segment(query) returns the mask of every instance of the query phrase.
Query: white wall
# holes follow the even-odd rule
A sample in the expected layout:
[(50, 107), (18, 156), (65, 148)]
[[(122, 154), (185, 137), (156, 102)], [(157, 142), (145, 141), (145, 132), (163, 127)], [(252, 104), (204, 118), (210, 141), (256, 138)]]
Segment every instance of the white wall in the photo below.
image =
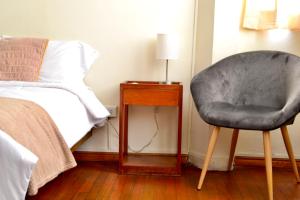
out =
[[(214, 1), (208, 0), (199, 0), (197, 7), (197, 25), (196, 40), (195, 65), (193, 71), (193, 75), (204, 69), (212, 63), (213, 49), (214, 18)], [(198, 166), (202, 166), (203, 161), (207, 148), (207, 144), (210, 136), (209, 127), (200, 117), (192, 101), (191, 118), (191, 122), (190, 135), (189, 142), (190, 140), (189, 151), (189, 158), (191, 162)]]
[[(256, 31), (245, 30), (240, 27), (243, 4), (243, 0), (215, 0), (215, 6), (213, 11), (206, 13), (205, 18), (210, 18), (214, 11), (213, 31), (213, 38), (206, 37), (214, 44), (207, 49), (212, 49), (211, 55), (213, 63), (223, 58), (235, 53), (254, 50), (280, 50), (289, 52), (300, 56), (300, 33), (286, 30)], [(190, 146), (191, 153), (196, 165), (201, 166), (205, 155), (209, 137), (211, 133), (208, 133), (202, 121), (197, 119), (198, 117), (194, 115), (192, 116), (191, 141), (200, 141)], [(262, 133), (255, 131), (241, 131), (237, 146), (236, 154), (248, 156), (263, 156)], [(220, 129), (222, 130), (214, 153), (210, 168), (224, 170), (226, 167), (230, 145), (232, 129)], [(281, 135), (277, 129), (271, 137), (272, 143), (273, 157), (287, 157)], [(294, 148), (294, 152), (297, 158), (300, 158), (300, 140), (298, 140), (298, 133), (300, 129), (300, 120), (297, 118), (294, 125), (289, 127), (291, 140)], [(207, 28), (203, 23), (196, 37), (200, 37)], [(198, 63), (195, 73), (203, 69), (203, 65)], [(209, 2), (208, 0), (200, 0), (200, 2), (204, 1)], [(197, 45), (202, 45), (199, 41)], [(198, 19), (201, 18), (200, 13)]]
[[(19, 36), (31, 36), (44, 37), (52, 39), (81, 40), (90, 44), (100, 52), (100, 57), (93, 66), (86, 78), (87, 84), (91, 86), (100, 100), (106, 105), (119, 105), (119, 83), (128, 80), (163, 80), (165, 76), (164, 62), (155, 60), (155, 45), (156, 33), (166, 31), (178, 33), (180, 40), (180, 55), (178, 60), (170, 62), (169, 76), (171, 80), (183, 82), (184, 88), (183, 138), (182, 149), (183, 153), (187, 153), (189, 116), (188, 112), (189, 104), (189, 84), (191, 76), (194, 14), (194, 0), (91, 0), (87, 1), (77, 0), (45, 0), (41, 1), (31, 0), (24, 1), (12, 0), (1, 0), (0, 13), (0, 34)], [(130, 137), (130, 145), (136, 149), (148, 142), (155, 130), (155, 124), (153, 118), (154, 108), (146, 108), (138, 107), (130, 109), (129, 125)], [(169, 108), (160, 108), (158, 116), (161, 132), (154, 142), (145, 152), (176, 152), (176, 110)], [(106, 126), (95, 131), (93, 137), (79, 149), (93, 151), (118, 151), (118, 138), (114, 136), (112, 129), (106, 135)], [(112, 122), (118, 129), (118, 120), (113, 118)]]

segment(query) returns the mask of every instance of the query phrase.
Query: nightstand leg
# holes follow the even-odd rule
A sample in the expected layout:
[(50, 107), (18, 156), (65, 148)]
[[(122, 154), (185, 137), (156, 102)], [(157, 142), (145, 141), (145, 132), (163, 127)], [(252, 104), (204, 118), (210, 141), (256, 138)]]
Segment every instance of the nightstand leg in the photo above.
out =
[(127, 155), (128, 153), (128, 105), (125, 105), (124, 108), (124, 154)]
[(178, 100), (179, 98), (178, 107), (178, 134), (177, 151), (177, 170), (180, 175), (181, 171), (181, 165), (182, 161), (181, 152), (182, 134), (182, 89), (180, 89), (179, 95)]
[(123, 167), (122, 167), (124, 160), (124, 147), (123, 143), (124, 137), (124, 119), (125, 106), (122, 101), (120, 101), (120, 105), (119, 120), (119, 170), (122, 175), (123, 171)]

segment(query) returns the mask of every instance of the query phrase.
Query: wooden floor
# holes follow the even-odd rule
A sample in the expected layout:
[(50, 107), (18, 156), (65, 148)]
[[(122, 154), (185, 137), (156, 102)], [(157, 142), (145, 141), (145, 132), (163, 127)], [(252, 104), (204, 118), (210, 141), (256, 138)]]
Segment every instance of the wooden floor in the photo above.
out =
[[(64, 173), (54, 180), (39, 190), (38, 195), (25, 198), (28, 200), (47, 199), (56, 200), (102, 199), (137, 199), (174, 200), (178, 199), (225, 200), (247, 200), (253, 199), (258, 200), (263, 199), (267, 199), (267, 188), (264, 168), (250, 168), (240, 167), (231, 172), (208, 172), (202, 191), (196, 191), (196, 186), (199, 178), (200, 170), (190, 166), (184, 168), (183, 175), (179, 177), (135, 175), (118, 175), (116, 163), (84, 162), (80, 162), (77, 167)], [(274, 176), (274, 198), (280, 200), (287, 200), (300, 199), (300, 184), (296, 184), (292, 171), (288, 169), (275, 169), (273, 170)]]

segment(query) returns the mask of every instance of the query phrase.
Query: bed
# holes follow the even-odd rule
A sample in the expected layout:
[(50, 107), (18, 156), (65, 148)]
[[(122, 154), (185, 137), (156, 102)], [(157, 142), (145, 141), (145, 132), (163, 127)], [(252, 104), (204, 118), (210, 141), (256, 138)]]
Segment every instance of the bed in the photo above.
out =
[[(82, 140), (83, 138), (87, 138), (89, 131), (95, 126), (100, 126), (104, 125), (105, 120), (109, 113), (97, 98), (93, 92), (86, 86), (82, 80), (89, 68), (96, 58), (96, 51), (87, 45), (76, 40), (71, 42), (55, 42), (49, 43), (40, 69), (38, 81), (8, 80), (3, 80), (0, 69), (0, 98), (17, 99), (33, 102), (45, 110), (54, 122), (65, 143), (70, 150), (74, 150)], [(24, 199), (26, 195), (32, 174), (38, 162), (43, 159), (18, 142), (0, 127), (0, 199)], [(1, 53), (1, 42), (0, 45), (0, 65), (2, 60)], [(52, 176), (48, 181), (52, 180), (56, 176)], [(73, 56), (77, 53), (78, 60)], [(47, 64), (51, 66), (51, 69), (47, 68)]]

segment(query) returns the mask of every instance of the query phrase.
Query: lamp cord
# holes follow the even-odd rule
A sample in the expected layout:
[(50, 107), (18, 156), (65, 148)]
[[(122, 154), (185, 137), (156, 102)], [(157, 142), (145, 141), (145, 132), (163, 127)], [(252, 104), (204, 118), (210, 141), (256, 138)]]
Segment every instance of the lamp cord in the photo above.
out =
[[(141, 153), (143, 150), (151, 145), (154, 139), (158, 134), (160, 132), (157, 116), (157, 112), (155, 109), (154, 115), (154, 119), (156, 127), (156, 129), (155, 133), (154, 133), (149, 141), (150, 142), (148, 142), (139, 149), (137, 150), (133, 149), (128, 143), (128, 148), (131, 152), (136, 153)], [(108, 120), (107, 119), (108, 124), (113, 128), (114, 132), (115, 133), (117, 137), (119, 137), (119, 133), (118, 131), (112, 123)]]

